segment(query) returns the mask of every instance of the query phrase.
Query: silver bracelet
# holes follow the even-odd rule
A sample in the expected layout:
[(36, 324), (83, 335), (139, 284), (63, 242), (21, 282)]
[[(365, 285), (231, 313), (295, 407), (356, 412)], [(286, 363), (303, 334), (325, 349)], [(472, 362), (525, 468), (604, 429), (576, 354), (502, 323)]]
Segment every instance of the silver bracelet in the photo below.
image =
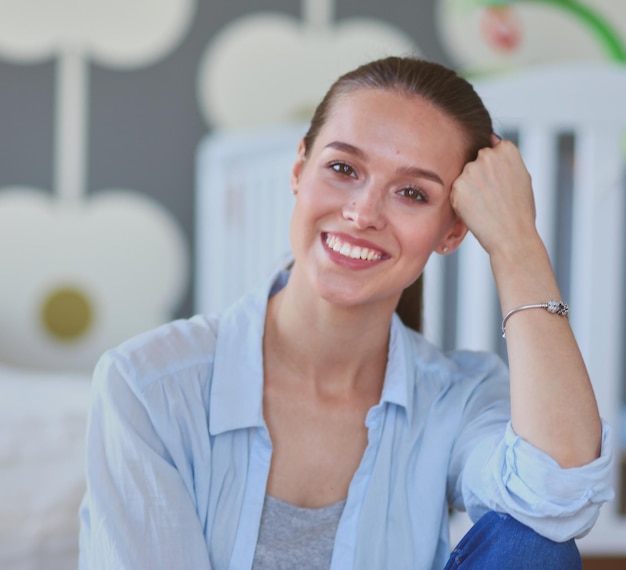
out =
[(552, 314), (563, 316), (568, 316), (569, 308), (568, 304), (561, 301), (550, 300), (544, 303), (524, 305), (511, 310), (504, 316), (501, 327), (502, 329), (502, 337), (506, 338), (505, 328), (507, 320), (515, 313), (524, 310), (529, 309), (542, 308)]

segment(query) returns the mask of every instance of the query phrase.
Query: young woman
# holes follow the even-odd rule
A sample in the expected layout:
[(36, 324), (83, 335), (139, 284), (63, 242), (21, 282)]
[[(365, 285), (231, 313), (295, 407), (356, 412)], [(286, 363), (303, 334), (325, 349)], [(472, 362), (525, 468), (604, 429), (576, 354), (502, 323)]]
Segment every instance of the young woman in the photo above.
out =
[[(573, 336), (545, 248), (536, 232), (531, 180), (514, 145), (493, 135), (490, 117), (470, 85), (444, 66), (409, 58), (389, 58), (367, 64), (338, 79), (319, 106), (297, 153), (290, 184), (296, 199), (290, 234), (295, 264), (218, 317), (200, 316), (149, 332), (104, 355), (96, 370), (88, 441), (87, 492), (81, 512), (81, 568), (246, 569), (255, 568), (414, 569), (467, 568), (580, 568), (580, 558), (573, 539), (586, 533), (594, 523), (601, 503), (610, 499), (610, 449), (586, 370)], [(404, 290), (412, 291), (431, 253), (448, 254), (458, 247), (469, 228), (489, 254), (505, 318), (510, 373), (496, 356), (466, 352), (444, 354), (402, 323), (395, 311)], [(467, 509), (477, 523), (451, 556), (448, 541), (448, 506)]]

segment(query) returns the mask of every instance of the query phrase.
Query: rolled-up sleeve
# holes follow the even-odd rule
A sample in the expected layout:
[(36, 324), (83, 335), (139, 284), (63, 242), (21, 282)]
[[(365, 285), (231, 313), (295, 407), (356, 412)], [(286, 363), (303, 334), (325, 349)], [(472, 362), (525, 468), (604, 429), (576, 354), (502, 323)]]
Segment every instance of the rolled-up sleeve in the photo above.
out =
[(611, 500), (614, 494), (611, 484), (611, 469), (613, 454), (610, 426), (603, 421), (601, 456), (589, 464), (574, 468), (563, 468), (547, 454), (516, 435), (509, 421), (503, 436), (497, 439), (487, 438), (477, 445), (469, 455), (461, 477), (461, 486), (464, 506), (474, 522), (488, 510), (493, 510), (507, 513), (549, 539), (560, 542), (584, 536), (590, 530), (597, 519), (602, 503)]

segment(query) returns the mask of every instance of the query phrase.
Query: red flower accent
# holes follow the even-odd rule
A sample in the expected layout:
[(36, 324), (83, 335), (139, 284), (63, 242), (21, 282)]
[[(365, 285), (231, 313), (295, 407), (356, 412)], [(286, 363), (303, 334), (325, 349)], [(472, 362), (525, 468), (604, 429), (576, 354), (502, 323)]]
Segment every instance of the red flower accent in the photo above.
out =
[(491, 6), (484, 10), (480, 26), (481, 32), (487, 44), (496, 51), (503, 52), (511, 52), (517, 49), (522, 39), (523, 34), (521, 20), (518, 14), (512, 6)]

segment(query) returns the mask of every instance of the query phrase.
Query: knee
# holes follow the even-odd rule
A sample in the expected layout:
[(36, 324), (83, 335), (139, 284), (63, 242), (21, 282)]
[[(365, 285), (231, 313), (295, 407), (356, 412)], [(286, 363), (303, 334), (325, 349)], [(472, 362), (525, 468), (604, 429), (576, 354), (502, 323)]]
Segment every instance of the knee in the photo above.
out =
[(574, 540), (561, 543), (555, 542), (540, 535), (533, 530), (508, 515), (491, 511), (485, 514), (470, 530), (452, 554), (457, 559), (457, 568), (506, 568), (524, 570), (535, 570), (539, 567), (543, 570), (576, 570), (582, 568), (581, 558)]

